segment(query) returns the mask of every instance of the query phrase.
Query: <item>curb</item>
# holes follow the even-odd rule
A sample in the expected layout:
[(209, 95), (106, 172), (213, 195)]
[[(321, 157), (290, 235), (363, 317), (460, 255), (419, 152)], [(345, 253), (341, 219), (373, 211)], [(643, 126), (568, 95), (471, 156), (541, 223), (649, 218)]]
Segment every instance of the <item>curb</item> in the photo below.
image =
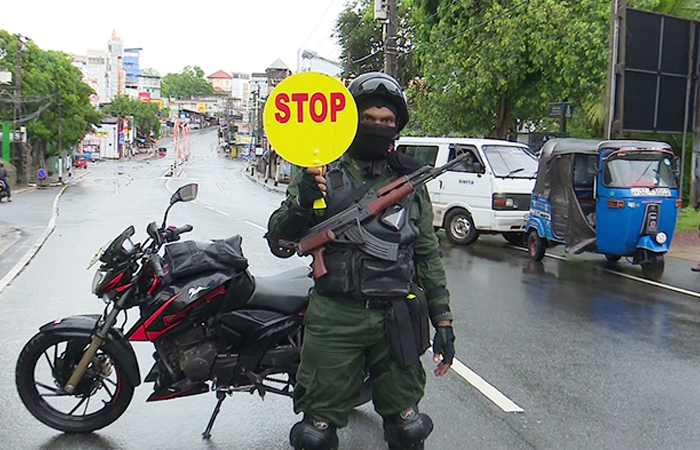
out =
[(242, 174), (252, 182), (257, 185), (270, 192), (278, 193), (284, 195), (286, 192), (286, 188), (277, 187), (273, 186), (270, 186), (263, 182), (250, 175), (246, 169), (242, 169)]
[(29, 263), (37, 253), (54, 230), (58, 214), (58, 205), (60, 197), (69, 186), (64, 186), (55, 197), (52, 208), (52, 216), (45, 231), (18, 263), (13, 267), (7, 275), (0, 280), (0, 293), (16, 278)]

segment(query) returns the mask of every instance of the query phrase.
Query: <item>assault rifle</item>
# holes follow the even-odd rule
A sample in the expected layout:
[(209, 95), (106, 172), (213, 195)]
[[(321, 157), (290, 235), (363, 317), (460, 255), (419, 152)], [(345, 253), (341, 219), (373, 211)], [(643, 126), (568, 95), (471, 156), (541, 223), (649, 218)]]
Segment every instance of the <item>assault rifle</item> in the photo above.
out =
[(310, 229), (300, 240), (296, 246), (298, 254), (302, 256), (312, 255), (313, 259), (312, 266), (314, 278), (319, 279), (328, 273), (324, 256), (327, 244), (332, 243), (355, 245), (372, 256), (391, 261), (396, 261), (398, 257), (399, 244), (385, 241), (372, 235), (362, 228), (361, 223), (370, 217), (376, 216), (395, 203), (411, 194), (419, 187), (436, 178), (453, 167), (461, 163), (468, 157), (470, 153), (464, 153), (444, 165), (434, 168), (427, 165), (410, 174), (403, 176), (376, 190), (372, 189), (352, 205), (341, 212), (327, 219)]

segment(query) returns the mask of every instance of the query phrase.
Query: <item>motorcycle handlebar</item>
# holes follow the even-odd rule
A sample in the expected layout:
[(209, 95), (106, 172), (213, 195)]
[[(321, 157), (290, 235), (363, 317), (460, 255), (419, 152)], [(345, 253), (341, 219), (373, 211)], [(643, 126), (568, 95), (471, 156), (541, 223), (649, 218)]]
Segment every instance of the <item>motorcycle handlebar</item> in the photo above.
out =
[(188, 224), (184, 226), (177, 228), (171, 226), (171, 227), (166, 228), (163, 232), (165, 242), (173, 242), (179, 240), (181, 234), (189, 232), (193, 230), (193, 226)]
[(156, 254), (149, 259), (149, 261), (151, 266), (154, 271), (154, 272), (158, 278), (163, 279), (165, 275), (164, 272), (162, 265), (160, 261), (160, 257)]

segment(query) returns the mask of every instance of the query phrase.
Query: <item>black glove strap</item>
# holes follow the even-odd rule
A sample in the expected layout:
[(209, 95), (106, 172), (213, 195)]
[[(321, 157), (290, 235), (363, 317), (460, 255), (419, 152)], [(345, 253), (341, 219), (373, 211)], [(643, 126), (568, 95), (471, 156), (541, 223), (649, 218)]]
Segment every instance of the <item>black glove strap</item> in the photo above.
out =
[(437, 326), (433, 342), (433, 354), (441, 354), (443, 358), (442, 362), (448, 364), (452, 364), (455, 354), (454, 344), (455, 338), (452, 326)]

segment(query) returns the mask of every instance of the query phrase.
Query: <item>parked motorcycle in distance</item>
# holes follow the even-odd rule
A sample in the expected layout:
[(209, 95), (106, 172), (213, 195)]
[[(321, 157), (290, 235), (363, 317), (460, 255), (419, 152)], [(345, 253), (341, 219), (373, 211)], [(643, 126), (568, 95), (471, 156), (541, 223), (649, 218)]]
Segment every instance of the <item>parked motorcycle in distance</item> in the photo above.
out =
[[(21, 351), (16, 368), (16, 383), (22, 402), (36, 418), (50, 427), (67, 432), (89, 432), (105, 427), (119, 418), (127, 408), (141, 379), (138, 364), (130, 342), (149, 341), (155, 346), (154, 363), (144, 380), (155, 384), (148, 401), (158, 401), (215, 391), (218, 401), (202, 436), (208, 439), (223, 400), (234, 392), (258, 393), (262, 398), (267, 392), (292, 396), (303, 337), (303, 322), (312, 281), (308, 268), (293, 269), (271, 277), (253, 277), (248, 270), (248, 263), (241, 249), (241, 237), (237, 235), (224, 240), (178, 242), (181, 235), (194, 229), (189, 224), (179, 228), (166, 226), (168, 211), (177, 203), (195, 200), (198, 190), (197, 184), (188, 184), (177, 190), (171, 198), (160, 228), (153, 222), (147, 226), (148, 238), (142, 243), (133, 243), (134, 227), (130, 226), (98, 251), (90, 265), (101, 262), (92, 282), (92, 292), (107, 305), (102, 315), (81, 315), (58, 319), (42, 326)], [(119, 325), (119, 315), (137, 307), (141, 318), (125, 332), (126, 319)], [(371, 381), (366, 376), (362, 395), (355, 404), (362, 404), (371, 398)]]
[(4, 181), (2, 180), (0, 180), (0, 201), (1, 203), (3, 198), (9, 197), (8, 191)]

